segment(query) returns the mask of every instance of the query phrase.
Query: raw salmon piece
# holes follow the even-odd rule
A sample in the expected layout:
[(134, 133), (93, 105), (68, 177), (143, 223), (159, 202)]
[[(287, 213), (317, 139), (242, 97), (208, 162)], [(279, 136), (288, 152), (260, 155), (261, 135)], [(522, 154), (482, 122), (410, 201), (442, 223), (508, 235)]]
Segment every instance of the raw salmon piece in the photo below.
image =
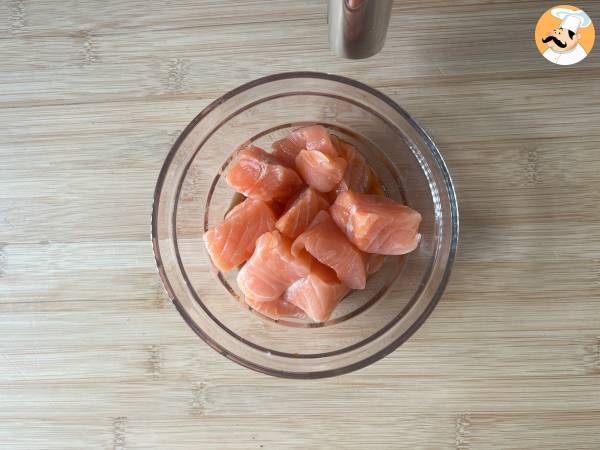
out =
[(270, 301), (266, 301), (260, 302), (246, 296), (245, 302), (253, 309), (264, 315), (273, 319), (286, 318), (284, 317), (305, 318), (306, 315), (302, 309), (287, 301), (282, 298)]
[(335, 224), (327, 211), (320, 211), (310, 225), (308, 229), (295, 240), (292, 247), (292, 254), (297, 255), (302, 254), (304, 249), (319, 261), (333, 269), (341, 281), (347, 286), (354, 289), (364, 289), (366, 281), (366, 273), (364, 256), (346, 237)]
[(293, 132), (290, 138), (295, 139), (298, 141), (303, 140), (304, 148), (310, 151), (316, 150), (333, 157), (338, 156), (338, 153), (331, 139), (331, 137), (327, 130), (322, 125), (313, 125), (299, 129)]
[(304, 149), (304, 141), (296, 139), (291, 135), (287, 137), (279, 140), (272, 143), (272, 155), (276, 157), (281, 163), (287, 167), (294, 169), (295, 167), (295, 159), (299, 152)]
[(338, 194), (349, 190), (354, 192), (384, 195), (384, 193), (377, 178), (363, 156), (358, 151), (354, 146), (332, 135), (332, 139), (338, 150), (339, 155), (347, 161), (347, 166), (342, 179), (335, 190)]
[(308, 185), (321, 192), (328, 192), (334, 189), (343, 177), (347, 164), (345, 160), (340, 157), (327, 155), (317, 150), (302, 150), (296, 158), (296, 167), (302, 178)]
[(247, 199), (229, 211), (223, 222), (208, 230), (203, 236), (204, 242), (213, 263), (219, 271), (227, 271), (239, 265), (248, 259), (254, 251), (256, 239), (263, 234), (275, 228), (276, 218), (269, 206), (264, 201), (253, 199)]
[(400, 204), (386, 197), (382, 197), (377, 195), (363, 194), (348, 191), (340, 194), (330, 209), (331, 216), (340, 229), (343, 230), (348, 239), (364, 252), (388, 255), (399, 255), (411, 252), (417, 247), (421, 236), (418, 232), (419, 225), (422, 219), (420, 214), (409, 207)]
[(286, 201), (303, 185), (302, 181), (295, 171), (282, 165), (277, 158), (255, 146), (249, 146), (240, 151), (236, 160), (228, 171), (226, 178), (227, 183), (237, 191), (249, 197), (267, 201), (271, 200)]
[(304, 149), (311, 150), (317, 150), (328, 155), (333, 157), (338, 155), (336, 148), (332, 141), (332, 137), (322, 125), (314, 125), (295, 130), (287, 137), (274, 142), (272, 145), (272, 154), (288, 167), (294, 168), (296, 156)]
[(357, 192), (366, 192), (371, 181), (371, 171), (364, 158), (352, 145), (338, 139), (339, 144), (340, 154), (347, 162), (347, 166), (342, 179), (336, 187), (336, 192), (338, 193), (350, 190)]
[(285, 213), (280, 217), (275, 226), (282, 234), (292, 239), (294, 239), (303, 232), (304, 232), (316, 215), (321, 210), (327, 210), (329, 207), (329, 202), (325, 199), (323, 195), (309, 187), (304, 190), (288, 207)]
[(322, 322), (329, 319), (333, 311), (341, 299), (348, 293), (350, 289), (338, 280), (334, 271), (330, 268), (320, 263), (315, 262), (312, 267), (309, 275), (294, 282), (287, 290), (284, 295), (284, 300), (302, 309), (310, 319), (316, 322)]
[(312, 261), (310, 255), (292, 255), (291, 250), (292, 241), (275, 230), (264, 234), (257, 239), (255, 250), (251, 257), (238, 273), (237, 282), (240, 289), (246, 297), (250, 297), (256, 301), (270, 301), (278, 299), (291, 284), (298, 279), (308, 275)]

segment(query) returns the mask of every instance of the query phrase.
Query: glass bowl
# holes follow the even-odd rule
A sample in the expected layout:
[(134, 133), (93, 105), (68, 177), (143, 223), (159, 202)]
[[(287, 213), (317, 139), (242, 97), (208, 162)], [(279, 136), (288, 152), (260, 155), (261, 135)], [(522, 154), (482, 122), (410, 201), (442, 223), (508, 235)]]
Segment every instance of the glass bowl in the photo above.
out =
[[(458, 214), (456, 198), (449, 173), (437, 148), (425, 131), (396, 103), (378, 91), (351, 79), (320, 73), (298, 72), (273, 75), (250, 82), (228, 93), (205, 108), (182, 132), (167, 157), (157, 182), (152, 215), (152, 242), (159, 273), (166, 291), (183, 317), (196, 333), (218, 352), (246, 367), (271, 375), (296, 378), (314, 378), (338, 375), (366, 366), (391, 352), (409, 338), (427, 318), (440, 298), (448, 279), (458, 240)], [(389, 197), (411, 206), (422, 214), (421, 243), (415, 251), (402, 257), (387, 257), (381, 270), (369, 278), (366, 290), (352, 292), (339, 304), (329, 322), (315, 324), (301, 319), (272, 320), (254, 311), (243, 303), (235, 282), (236, 270), (221, 274), (213, 268), (203, 243), (203, 233), (222, 220), (235, 198), (233, 190), (227, 186), (223, 176), (239, 148), (250, 143), (269, 149), (270, 143), (300, 126), (319, 122), (342, 138), (355, 144), (374, 170)]]

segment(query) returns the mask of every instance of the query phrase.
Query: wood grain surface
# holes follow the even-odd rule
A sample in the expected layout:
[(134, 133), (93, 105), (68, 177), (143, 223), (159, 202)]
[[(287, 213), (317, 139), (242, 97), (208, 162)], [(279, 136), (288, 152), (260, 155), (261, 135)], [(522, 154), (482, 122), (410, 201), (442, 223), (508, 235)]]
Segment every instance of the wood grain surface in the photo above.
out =
[[(539, 55), (533, 41), (534, 23), (551, 2), (486, 0), (405, 0), (395, 2), (387, 44), (378, 56), (362, 61), (341, 60), (328, 50), (325, 1), (98, 1), (0, 0), (0, 449), (402, 449), (600, 449), (600, 47), (574, 67), (553, 66)], [(431, 133), (444, 154), (455, 181), (461, 212), (461, 243), (451, 282), (438, 308), (413, 338), (390, 356), (366, 369), (337, 378), (306, 382), (271, 378), (245, 369), (216, 354), (189, 329), (162, 291), (151, 251), (149, 228), (153, 189), (162, 161), (179, 132), (208, 103), (241, 83), (267, 74), (293, 70), (316, 70), (348, 76), (374, 86), (398, 101)], [(600, 2), (577, 2), (600, 26)]]

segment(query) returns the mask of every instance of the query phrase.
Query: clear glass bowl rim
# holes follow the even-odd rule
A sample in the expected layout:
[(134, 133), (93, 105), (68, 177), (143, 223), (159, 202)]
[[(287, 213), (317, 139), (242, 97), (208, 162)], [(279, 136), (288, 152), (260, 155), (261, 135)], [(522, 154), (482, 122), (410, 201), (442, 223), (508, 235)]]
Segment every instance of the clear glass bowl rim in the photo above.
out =
[[(206, 106), (185, 128), (180, 134), (167, 155), (158, 176), (154, 193), (151, 220), (151, 238), (155, 262), (163, 288), (181, 315), (192, 330), (212, 348), (229, 359), (243, 366), (265, 374), (286, 378), (307, 379), (331, 377), (351, 372), (367, 366), (391, 353), (410, 338), (422, 325), (434, 310), (442, 295), (448, 282), (456, 254), (459, 235), (459, 224), (458, 205), (453, 182), (446, 164), (439, 150), (427, 132), (400, 106), (393, 100), (378, 90), (358, 81), (343, 76), (311, 71), (293, 71), (273, 74), (256, 79), (241, 85), (226, 93)], [(272, 369), (249, 361), (224, 349), (193, 321), (172, 291), (163, 265), (158, 242), (158, 215), (160, 198), (165, 178), (176, 153), (193, 128), (216, 108), (240, 94), (257, 86), (271, 82), (296, 78), (308, 78), (328, 80), (348, 85), (363, 91), (381, 100), (400, 114), (419, 135), (434, 158), (442, 175), (449, 201), (451, 220), (451, 241), (445, 269), (435, 292), (426, 308), (408, 330), (377, 353), (347, 366), (318, 372), (288, 372)]]

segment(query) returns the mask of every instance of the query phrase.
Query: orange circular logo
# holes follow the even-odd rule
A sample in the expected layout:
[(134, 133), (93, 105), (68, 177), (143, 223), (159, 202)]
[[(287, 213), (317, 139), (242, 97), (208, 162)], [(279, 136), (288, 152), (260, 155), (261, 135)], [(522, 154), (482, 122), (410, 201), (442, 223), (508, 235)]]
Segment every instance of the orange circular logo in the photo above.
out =
[(552, 63), (560, 65), (571, 65), (582, 61), (592, 50), (595, 38), (595, 30), (591, 19), (582, 9), (569, 5), (560, 5), (547, 10), (538, 20), (535, 30), (535, 43), (542, 56)]

